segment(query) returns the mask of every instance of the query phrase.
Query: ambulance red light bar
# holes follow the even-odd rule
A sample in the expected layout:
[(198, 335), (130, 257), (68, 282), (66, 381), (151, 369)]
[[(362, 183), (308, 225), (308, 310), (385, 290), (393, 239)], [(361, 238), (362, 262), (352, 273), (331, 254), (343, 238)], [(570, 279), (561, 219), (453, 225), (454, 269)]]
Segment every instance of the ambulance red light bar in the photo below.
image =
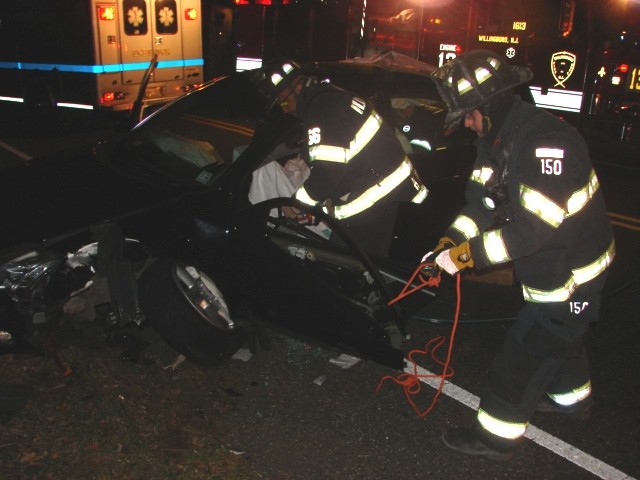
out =
[(629, 70), (629, 65), (627, 64), (620, 64), (618, 67), (618, 71), (621, 73), (627, 73)]
[(197, 18), (197, 10), (194, 8), (186, 8), (184, 12), (184, 16), (185, 20), (196, 20)]
[(98, 6), (98, 18), (103, 21), (111, 21), (115, 20), (115, 11), (116, 13), (115, 5), (106, 5), (104, 6)]

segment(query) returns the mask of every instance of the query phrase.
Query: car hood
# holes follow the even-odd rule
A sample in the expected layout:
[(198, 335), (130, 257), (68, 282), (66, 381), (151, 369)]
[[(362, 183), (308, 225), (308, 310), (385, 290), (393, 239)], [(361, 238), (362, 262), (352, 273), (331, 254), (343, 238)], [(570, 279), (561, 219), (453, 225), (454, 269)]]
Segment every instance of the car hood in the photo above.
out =
[(38, 157), (24, 164), (4, 170), (0, 180), (0, 250), (37, 239), (44, 240), (100, 222), (109, 220), (171, 199), (171, 190), (151, 183), (142, 182), (139, 178), (98, 155), (92, 148), (84, 150), (68, 151), (49, 156)]

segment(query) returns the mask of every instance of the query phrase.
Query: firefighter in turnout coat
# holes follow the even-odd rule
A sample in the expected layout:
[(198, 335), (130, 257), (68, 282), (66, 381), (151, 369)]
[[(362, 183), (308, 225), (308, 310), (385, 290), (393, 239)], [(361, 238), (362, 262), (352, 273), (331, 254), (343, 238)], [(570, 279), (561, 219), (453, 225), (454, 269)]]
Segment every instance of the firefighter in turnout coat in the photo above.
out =
[(474, 425), (470, 428), (453, 428), (442, 435), (447, 447), (466, 453), (506, 459), (524, 435), (530, 418), (535, 411), (562, 413), (584, 419), (590, 414), (591, 386), (584, 340), (589, 324), (598, 320), (603, 286), (615, 253), (613, 237), (602, 193), (584, 140), (572, 126), (513, 95), (513, 87), (529, 80), (532, 75), (529, 69), (508, 65), (504, 59), (491, 52), (478, 50), (464, 53), (433, 72), (432, 78), (449, 110), (446, 127), (454, 128), (461, 123), (477, 133), (477, 157), (466, 190), (466, 203), (433, 251), (425, 255), (452, 276), (469, 267), (480, 269), (511, 261), (525, 301), (493, 362), (489, 380), (483, 393)]
[(290, 59), (276, 59), (268, 63), (255, 74), (254, 81), (274, 105), (279, 104), (283, 111), (299, 118), (308, 132), (308, 154), (311, 170), (309, 177), (295, 195), (297, 199), (310, 205), (320, 205), (340, 221), (356, 244), (366, 252), (388, 257), (396, 219), (398, 203), (402, 201), (421, 203), (427, 195), (427, 190), (418, 177), (393, 127), (374, 110), (371, 103), (330, 83), (320, 82), (315, 78), (304, 75), (302, 68)]

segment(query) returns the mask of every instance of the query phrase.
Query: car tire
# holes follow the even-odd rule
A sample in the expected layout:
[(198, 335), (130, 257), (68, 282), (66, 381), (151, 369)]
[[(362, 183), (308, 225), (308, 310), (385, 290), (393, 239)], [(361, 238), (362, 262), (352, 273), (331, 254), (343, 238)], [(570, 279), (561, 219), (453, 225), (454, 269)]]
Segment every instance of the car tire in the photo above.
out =
[[(217, 318), (208, 321), (199, 310), (198, 301), (189, 297), (188, 289), (177, 273), (178, 269), (184, 274), (186, 266), (167, 259), (157, 259), (142, 274), (139, 279), (139, 294), (140, 304), (148, 322), (172, 348), (194, 362), (203, 365), (217, 365), (223, 362), (236, 352), (245, 341), (245, 334), (239, 326), (229, 324), (229, 319)], [(196, 271), (196, 275), (202, 275), (224, 305), (224, 300), (213, 283), (206, 275)]]

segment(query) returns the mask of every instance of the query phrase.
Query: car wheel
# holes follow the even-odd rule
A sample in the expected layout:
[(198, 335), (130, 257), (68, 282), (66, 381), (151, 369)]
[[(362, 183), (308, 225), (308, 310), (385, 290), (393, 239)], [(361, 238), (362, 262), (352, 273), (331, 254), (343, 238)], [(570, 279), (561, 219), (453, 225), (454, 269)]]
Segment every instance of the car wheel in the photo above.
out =
[(139, 280), (139, 294), (141, 307), (149, 323), (164, 339), (174, 349), (196, 363), (207, 365), (218, 364), (227, 359), (244, 343), (245, 337), (241, 328), (231, 319), (223, 296), (209, 277), (196, 269), (167, 259), (159, 259), (149, 266), (142, 274)]

